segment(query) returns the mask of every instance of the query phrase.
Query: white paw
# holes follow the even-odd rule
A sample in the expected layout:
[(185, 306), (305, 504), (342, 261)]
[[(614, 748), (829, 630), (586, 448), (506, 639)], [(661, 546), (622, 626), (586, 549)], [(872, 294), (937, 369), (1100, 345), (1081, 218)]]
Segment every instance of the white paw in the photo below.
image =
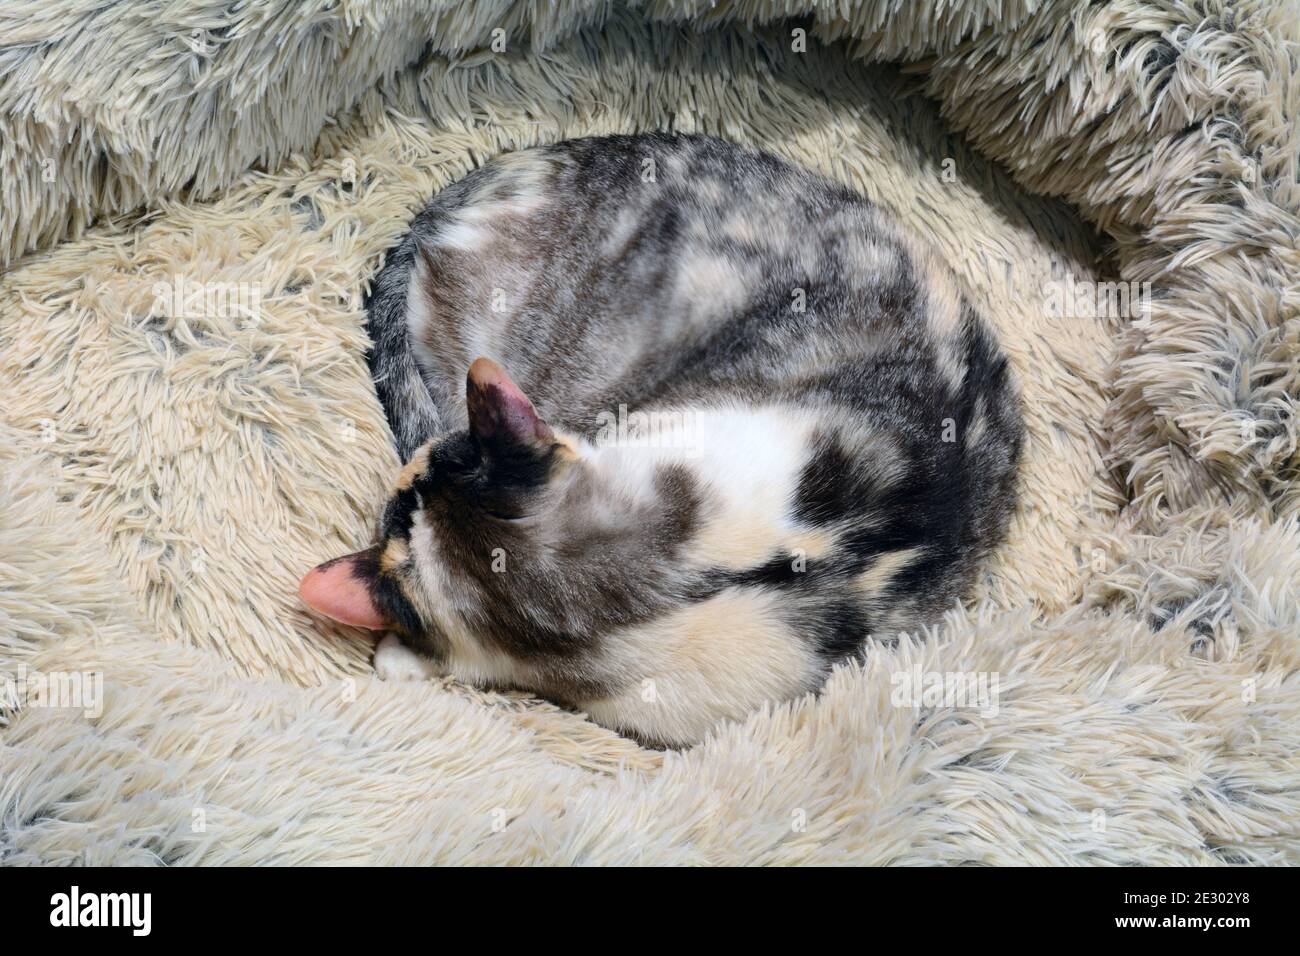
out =
[(374, 655), (373, 666), (380, 680), (396, 682), (421, 681), (437, 675), (437, 668), (433, 662), (417, 654), (402, 644), (395, 634), (386, 634), (377, 645)]

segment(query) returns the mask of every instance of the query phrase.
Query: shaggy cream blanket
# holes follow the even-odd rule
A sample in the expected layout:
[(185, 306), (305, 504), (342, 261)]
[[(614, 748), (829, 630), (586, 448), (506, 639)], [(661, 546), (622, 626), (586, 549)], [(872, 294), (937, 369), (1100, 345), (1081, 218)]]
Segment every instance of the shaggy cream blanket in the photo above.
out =
[[(1275, 863), (1300, 861), (1300, 274), (1300, 59), (1293, 2), (941, 0), (560, 3), (271, 0), (260, 2), (0, 3), (0, 355), (0, 863)], [(295, 599), (296, 580), (314, 562), (363, 545), (397, 463), (365, 369), (362, 290), (426, 197), (497, 152), (578, 135), (654, 128), (706, 131), (762, 146), (843, 181), (892, 208), (941, 248), (1002, 335), (1025, 394), (1029, 431), (1020, 514), (976, 601), (936, 628), (838, 670), (822, 694), (758, 713), (687, 752), (653, 753), (541, 701), (444, 684), (390, 685), (373, 679), (362, 642), (307, 615)], [(1144, 310), (1086, 309), (1095, 283), (1120, 280), (1150, 292)], [(972, 676), (994, 682), (987, 706), (917, 691)]]

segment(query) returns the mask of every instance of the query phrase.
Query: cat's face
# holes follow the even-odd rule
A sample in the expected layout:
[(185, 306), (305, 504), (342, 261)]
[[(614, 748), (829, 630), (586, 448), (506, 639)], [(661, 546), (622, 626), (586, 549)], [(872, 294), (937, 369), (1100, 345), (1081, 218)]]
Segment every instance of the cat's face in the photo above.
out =
[(690, 534), (697, 506), (687, 475), (663, 468), (648, 481), (631, 482), (602, 474), (588, 458), (589, 445), (552, 429), (500, 367), (485, 358), (472, 364), (467, 379), (468, 429), (443, 436), (422, 447), (403, 470), (384, 509), (375, 546), (321, 565), (304, 577), (300, 592), (307, 605), (346, 624), (399, 632), (408, 643), (435, 656), (505, 655), (513, 659), (578, 657), (600, 633), (649, 619), (671, 592), (675, 552)]

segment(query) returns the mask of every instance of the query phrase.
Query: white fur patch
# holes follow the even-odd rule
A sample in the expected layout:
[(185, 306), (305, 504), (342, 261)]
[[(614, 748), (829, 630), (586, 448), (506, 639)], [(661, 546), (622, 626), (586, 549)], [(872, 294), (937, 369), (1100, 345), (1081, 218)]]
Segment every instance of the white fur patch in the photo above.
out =
[(396, 635), (390, 633), (385, 635), (376, 647), (373, 664), (377, 675), (381, 680), (393, 682), (408, 682), (425, 680), (438, 675), (438, 668), (435, 663), (406, 647)]
[(739, 719), (766, 701), (786, 699), (814, 686), (824, 667), (806, 641), (799, 639), (780, 618), (782, 595), (762, 590), (733, 589), (642, 626), (610, 637), (603, 655), (606, 664), (630, 683), (625, 692), (582, 704), (591, 717), (604, 725), (629, 729), (668, 744), (700, 740), (720, 719)]
[(674, 288), (674, 298), (680, 307), (679, 316), (691, 327), (735, 314), (748, 302), (754, 283), (747, 271), (728, 259), (721, 256), (687, 255), (678, 271)]
[(933, 331), (939, 369), (953, 390), (959, 390), (965, 378), (965, 349), (962, 335), (961, 294), (947, 268), (932, 257), (928, 256), (918, 261), (925, 264), (926, 277), (924, 303), (927, 319)]
[(465, 217), (450, 223), (439, 229), (436, 239), (438, 245), (464, 252), (476, 252), (489, 240), (491, 234), (490, 230)]
[(707, 522), (693, 538), (684, 560), (688, 566), (742, 569), (764, 562), (780, 549), (812, 557), (824, 552), (829, 543), (791, 519), (791, 506), (818, 421), (816, 413), (774, 405), (759, 408), (737, 405), (685, 410), (675, 415), (649, 415), (650, 421), (664, 424), (645, 441), (584, 446), (584, 457), (621, 501), (646, 502), (654, 500), (654, 478), (661, 465), (684, 464), (700, 483), (706, 498)]
[(442, 246), (467, 252), (478, 251), (494, 237), (494, 223), (507, 219), (527, 217), (539, 211), (545, 204), (549, 195), (549, 181), (553, 166), (538, 150), (524, 150), (501, 157), (495, 161), (497, 176), (472, 197), (468, 205), (438, 231), (436, 242)]

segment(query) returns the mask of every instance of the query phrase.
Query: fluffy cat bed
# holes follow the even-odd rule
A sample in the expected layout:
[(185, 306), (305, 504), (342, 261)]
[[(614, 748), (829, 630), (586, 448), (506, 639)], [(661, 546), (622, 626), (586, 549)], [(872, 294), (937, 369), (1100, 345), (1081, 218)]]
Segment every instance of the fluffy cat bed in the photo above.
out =
[[(1187, 864), (1300, 862), (1300, 449), (1300, 216), (1297, 45), (1285, 4), (935, 0), (846, 4), (658, 2), (620, 12), (603, 3), (314, 4), (280, 0), (232, 11), (226, 2), (53, 3), (0, 16), (0, 318), (0, 670), (6, 677), (83, 674), (102, 678), (102, 698), (78, 710), (11, 693), (0, 709), (0, 863), (908, 863)], [(654, 128), (706, 131), (760, 146), (839, 179), (888, 206), (942, 249), (1000, 333), (1025, 393), (1028, 432), (1019, 515), (974, 604), (936, 629), (839, 669), (821, 695), (757, 713), (686, 752), (651, 752), (545, 702), (447, 684), (385, 684), (372, 677), (365, 643), (308, 615), (295, 599), (298, 576), (314, 562), (367, 544), (377, 506), (398, 465), (365, 366), (361, 291), (426, 197), (497, 152), (580, 135)], [(1102, 278), (1152, 283), (1150, 313), (1119, 317), (1048, 307), (1048, 291)], [(902, 676), (996, 674), (996, 709), (898, 700)]]

